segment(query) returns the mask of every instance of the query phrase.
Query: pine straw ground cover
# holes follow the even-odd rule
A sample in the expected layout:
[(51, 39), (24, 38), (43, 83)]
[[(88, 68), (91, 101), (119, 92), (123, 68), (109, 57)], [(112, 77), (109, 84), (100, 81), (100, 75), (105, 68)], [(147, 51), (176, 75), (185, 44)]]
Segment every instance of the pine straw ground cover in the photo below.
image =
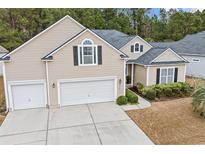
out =
[(192, 112), (192, 107), (191, 103), (193, 98), (182, 98), (168, 101), (163, 101), (152, 103), (152, 106), (148, 108), (137, 110), (128, 111), (127, 113), (137, 124), (150, 138), (155, 144), (175, 144), (173, 145), (180, 144), (205, 144), (205, 119), (199, 116), (199, 114)]

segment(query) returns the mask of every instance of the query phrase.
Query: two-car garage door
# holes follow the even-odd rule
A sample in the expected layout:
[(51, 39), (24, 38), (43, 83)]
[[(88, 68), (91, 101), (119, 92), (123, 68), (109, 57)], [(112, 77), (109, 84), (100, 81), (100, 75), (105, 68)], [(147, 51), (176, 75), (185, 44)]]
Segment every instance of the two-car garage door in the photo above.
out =
[(114, 101), (115, 95), (115, 79), (101, 79), (97, 80), (82, 80), (72, 81), (66, 80), (68, 81), (63, 81), (59, 82), (59, 102), (61, 106), (72, 105), (81, 104), (94, 103), (101, 102)]

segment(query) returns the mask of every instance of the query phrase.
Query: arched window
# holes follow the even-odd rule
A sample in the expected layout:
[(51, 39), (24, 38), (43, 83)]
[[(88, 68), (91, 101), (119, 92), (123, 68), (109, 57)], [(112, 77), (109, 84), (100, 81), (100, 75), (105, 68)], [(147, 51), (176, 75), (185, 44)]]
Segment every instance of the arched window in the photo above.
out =
[(82, 41), (81, 45), (79, 45), (79, 56), (80, 60), (79, 61), (81, 65), (96, 65), (97, 63), (97, 57), (96, 59), (97, 55), (97, 47), (91, 39), (86, 39)]
[(94, 44), (92, 40), (88, 39), (84, 39), (86, 40), (83, 40), (82, 44), (85, 45), (90, 45)]
[(135, 52), (139, 52), (140, 50), (140, 44), (139, 43), (135, 43), (134, 53)]

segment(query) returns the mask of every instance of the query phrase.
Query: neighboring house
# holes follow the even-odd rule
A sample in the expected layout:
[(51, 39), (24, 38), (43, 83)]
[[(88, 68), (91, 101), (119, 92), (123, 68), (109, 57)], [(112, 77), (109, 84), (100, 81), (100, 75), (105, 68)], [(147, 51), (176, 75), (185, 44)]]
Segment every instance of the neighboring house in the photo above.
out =
[[(8, 49), (7, 51), (4, 47), (0, 46), (0, 57), (1, 57), (7, 53), (8, 53)], [(2, 66), (3, 68), (1, 61), (0, 63), (0, 76), (4, 75), (3, 74), (3, 69)]]
[(199, 32), (195, 34), (188, 35), (184, 38), (181, 40), (174, 42), (161, 42), (149, 43), (152, 45), (156, 47), (170, 47), (173, 49), (180, 55), (184, 58), (190, 62), (187, 65), (187, 69), (186, 74), (190, 76), (200, 77), (205, 78), (205, 69), (202, 67), (205, 66), (205, 31), (202, 32)]
[(66, 16), (36, 36), (13, 51), (3, 56), (0, 60), (4, 62), (3, 64), (5, 68), (4, 75), (4, 80), (7, 108), (13, 110), (33, 108), (50, 106), (51, 107), (91, 103), (115, 101), (118, 96), (125, 95), (126, 79), (126, 73), (131, 75), (132, 79), (132, 84), (140, 82), (146, 85), (150, 85), (160, 83), (165, 83), (176, 82), (185, 80), (185, 69), (186, 61), (172, 50), (168, 48), (154, 48), (148, 43), (138, 36), (130, 36), (114, 30), (90, 30), (86, 28), (69, 16)]

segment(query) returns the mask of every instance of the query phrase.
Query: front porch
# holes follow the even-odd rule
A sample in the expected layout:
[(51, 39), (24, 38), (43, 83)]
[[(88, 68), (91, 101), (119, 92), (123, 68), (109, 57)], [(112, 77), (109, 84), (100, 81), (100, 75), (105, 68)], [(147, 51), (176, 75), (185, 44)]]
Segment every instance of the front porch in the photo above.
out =
[(134, 69), (135, 65), (133, 64), (126, 64), (126, 87), (128, 88), (133, 87), (134, 83)]
[(139, 82), (146, 86), (148, 85), (148, 78), (147, 80), (148, 74), (146, 73), (149, 73), (146, 67), (144, 67), (144, 66), (132, 63), (127, 63), (126, 66), (126, 86), (129, 87), (133, 87), (137, 83)]

